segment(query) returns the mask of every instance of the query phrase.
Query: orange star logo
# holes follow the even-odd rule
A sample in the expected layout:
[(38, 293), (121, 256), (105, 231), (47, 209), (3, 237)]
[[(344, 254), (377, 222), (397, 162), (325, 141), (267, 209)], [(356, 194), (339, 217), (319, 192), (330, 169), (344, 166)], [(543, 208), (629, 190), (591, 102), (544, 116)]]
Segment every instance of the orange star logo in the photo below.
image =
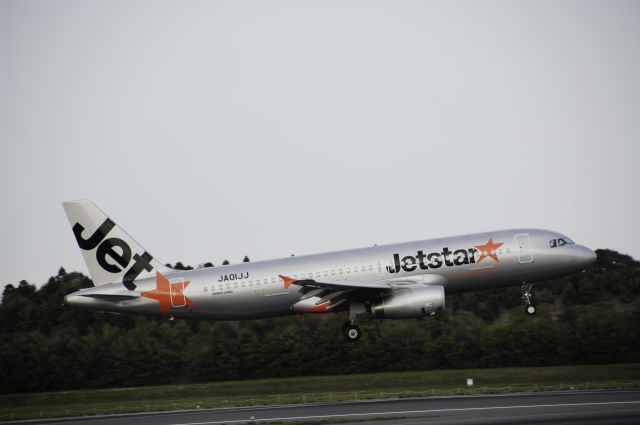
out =
[(179, 306), (184, 306), (195, 307), (194, 302), (184, 295), (184, 291), (191, 281), (172, 283), (160, 273), (156, 271), (156, 289), (149, 291), (142, 292), (141, 296), (152, 299), (158, 300), (160, 304), (160, 311), (163, 315), (168, 316), (170, 310), (174, 305)]
[(479, 245), (475, 246), (479, 251), (481, 255), (480, 256), (477, 261), (478, 264), (480, 262), (487, 257), (491, 257), (493, 259), (497, 262), (499, 262), (497, 255), (497, 251), (504, 243), (494, 243), (491, 237), (488, 242), (484, 245)]

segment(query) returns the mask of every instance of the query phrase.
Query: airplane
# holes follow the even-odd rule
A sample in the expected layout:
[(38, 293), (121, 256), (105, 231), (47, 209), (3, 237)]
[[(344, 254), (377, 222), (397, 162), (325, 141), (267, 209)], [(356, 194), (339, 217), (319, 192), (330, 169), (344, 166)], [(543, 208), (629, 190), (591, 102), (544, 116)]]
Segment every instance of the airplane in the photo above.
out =
[(343, 335), (348, 342), (358, 341), (362, 333), (357, 323), (357, 316), (364, 313), (380, 319), (398, 319), (430, 317), (444, 312), (446, 294), (520, 285), (526, 314), (533, 315), (536, 311), (531, 292), (533, 283), (558, 278), (582, 271), (596, 261), (596, 253), (587, 247), (577, 244), (561, 233), (538, 229), (513, 229), (355, 249), (184, 271), (164, 266), (89, 200), (62, 203), (95, 287), (78, 290), (64, 297), (66, 305), (118, 313), (127, 313), (176, 318), (194, 318), (216, 320), (245, 320), (299, 314), (346, 312), (349, 319), (343, 324)]

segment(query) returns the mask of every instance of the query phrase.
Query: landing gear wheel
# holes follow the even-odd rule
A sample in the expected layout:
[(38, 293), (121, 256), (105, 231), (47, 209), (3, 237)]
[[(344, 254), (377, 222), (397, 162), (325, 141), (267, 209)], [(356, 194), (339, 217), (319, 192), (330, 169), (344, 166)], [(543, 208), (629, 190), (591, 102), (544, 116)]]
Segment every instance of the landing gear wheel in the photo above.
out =
[(533, 296), (531, 292), (532, 286), (525, 283), (521, 287), (521, 291), (522, 295), (521, 298), (525, 306), (525, 311), (527, 315), (534, 315), (536, 312), (536, 308), (533, 304), (532, 300)]
[(353, 324), (350, 322), (346, 322), (343, 327), (343, 334), (345, 338), (348, 342), (354, 342), (359, 340), (361, 336), (361, 331), (359, 327), (355, 324)]

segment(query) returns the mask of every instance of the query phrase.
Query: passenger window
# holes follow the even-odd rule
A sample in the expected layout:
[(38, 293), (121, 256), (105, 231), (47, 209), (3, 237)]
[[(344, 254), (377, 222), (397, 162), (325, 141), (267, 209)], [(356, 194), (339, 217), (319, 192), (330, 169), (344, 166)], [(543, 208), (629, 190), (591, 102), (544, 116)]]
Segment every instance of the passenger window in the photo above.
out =
[(204, 286), (203, 288), (204, 292), (208, 292), (208, 287)]
[(373, 270), (373, 266), (371, 265), (369, 265), (369, 270), (372, 271)]
[(362, 272), (366, 271), (366, 266), (362, 265), (364, 266), (361, 266), (361, 270)]
[(346, 269), (346, 273), (350, 273), (350, 267), (347, 267)]

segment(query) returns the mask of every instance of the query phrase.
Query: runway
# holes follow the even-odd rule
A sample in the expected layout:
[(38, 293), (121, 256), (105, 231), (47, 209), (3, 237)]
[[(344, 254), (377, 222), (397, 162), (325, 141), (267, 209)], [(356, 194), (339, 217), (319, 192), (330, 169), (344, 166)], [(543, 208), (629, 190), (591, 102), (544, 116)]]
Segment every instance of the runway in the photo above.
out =
[(319, 421), (331, 419), (333, 425), (335, 420), (343, 419), (345, 424), (355, 420), (359, 425), (377, 425), (462, 424), (466, 425), (487, 424), (640, 424), (640, 390), (624, 390), (620, 391), (593, 391), (536, 393), (497, 395), (415, 398), (329, 403), (216, 409), (100, 416), (32, 421), (23, 421), (21, 423), (91, 425), (125, 425), (134, 422), (138, 425), (205, 425), (259, 423), (294, 421)]

